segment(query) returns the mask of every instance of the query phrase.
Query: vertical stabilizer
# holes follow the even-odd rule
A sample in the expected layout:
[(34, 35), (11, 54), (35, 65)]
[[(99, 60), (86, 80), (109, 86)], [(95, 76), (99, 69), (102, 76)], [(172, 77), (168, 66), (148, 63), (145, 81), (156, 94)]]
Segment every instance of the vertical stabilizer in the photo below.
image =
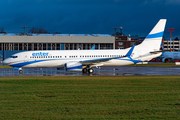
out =
[(139, 45), (138, 44), (138, 48), (143, 49), (151, 50), (152, 51), (156, 51), (160, 49), (161, 44), (164, 31), (166, 22), (166, 19), (160, 19), (158, 23), (156, 25), (148, 35), (143, 42)]

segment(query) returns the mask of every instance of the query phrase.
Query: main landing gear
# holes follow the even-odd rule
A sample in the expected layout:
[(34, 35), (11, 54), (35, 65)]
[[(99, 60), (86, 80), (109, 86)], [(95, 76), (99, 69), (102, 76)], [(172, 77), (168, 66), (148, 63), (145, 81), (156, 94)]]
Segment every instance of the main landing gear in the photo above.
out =
[(86, 67), (82, 69), (83, 74), (84, 73), (88, 73), (86, 72), (90, 73), (93, 73), (94, 71), (92, 68)]

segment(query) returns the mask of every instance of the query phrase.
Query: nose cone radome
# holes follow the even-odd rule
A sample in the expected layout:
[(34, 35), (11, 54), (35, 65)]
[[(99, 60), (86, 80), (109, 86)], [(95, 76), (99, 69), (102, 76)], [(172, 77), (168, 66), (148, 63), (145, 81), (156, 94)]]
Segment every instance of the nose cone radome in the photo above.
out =
[(9, 59), (5, 59), (3, 62), (3, 63), (8, 65), (10, 63), (10, 59), (8, 58)]

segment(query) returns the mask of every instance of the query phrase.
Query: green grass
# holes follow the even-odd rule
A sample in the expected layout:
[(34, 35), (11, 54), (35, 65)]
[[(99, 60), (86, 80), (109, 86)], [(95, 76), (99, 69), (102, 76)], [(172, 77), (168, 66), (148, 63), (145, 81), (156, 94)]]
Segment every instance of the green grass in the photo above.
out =
[(136, 66), (149, 67), (180, 67), (180, 65), (175, 65), (175, 63), (152, 63), (148, 64), (138, 64), (128, 65), (131, 66)]
[(101, 76), (97, 77), (5, 77), (0, 79), (0, 119), (180, 119), (180, 76), (128, 76), (108, 77)]
[(13, 68), (13, 67), (6, 65), (0, 65), (0, 68)]

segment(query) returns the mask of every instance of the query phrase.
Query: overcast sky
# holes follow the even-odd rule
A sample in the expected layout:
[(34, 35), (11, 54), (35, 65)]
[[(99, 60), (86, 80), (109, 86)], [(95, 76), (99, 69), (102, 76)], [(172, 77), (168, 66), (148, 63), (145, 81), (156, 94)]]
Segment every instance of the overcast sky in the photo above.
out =
[(52, 33), (59, 32), (63, 34), (98, 34), (113, 34), (114, 32), (113, 27), (118, 27), (123, 26), (123, 32), (126, 36), (130, 34), (133, 35), (146, 36), (160, 19), (167, 19), (167, 22), (164, 35), (168, 40), (169, 36), (168, 28), (175, 28), (175, 32), (172, 33), (173, 38), (176, 37), (180, 37), (180, 0), (3, 0), (0, 4), (0, 28), (4, 27), (5, 32), (10, 33), (20, 33), (20, 26), (25, 26), (42, 28)]

